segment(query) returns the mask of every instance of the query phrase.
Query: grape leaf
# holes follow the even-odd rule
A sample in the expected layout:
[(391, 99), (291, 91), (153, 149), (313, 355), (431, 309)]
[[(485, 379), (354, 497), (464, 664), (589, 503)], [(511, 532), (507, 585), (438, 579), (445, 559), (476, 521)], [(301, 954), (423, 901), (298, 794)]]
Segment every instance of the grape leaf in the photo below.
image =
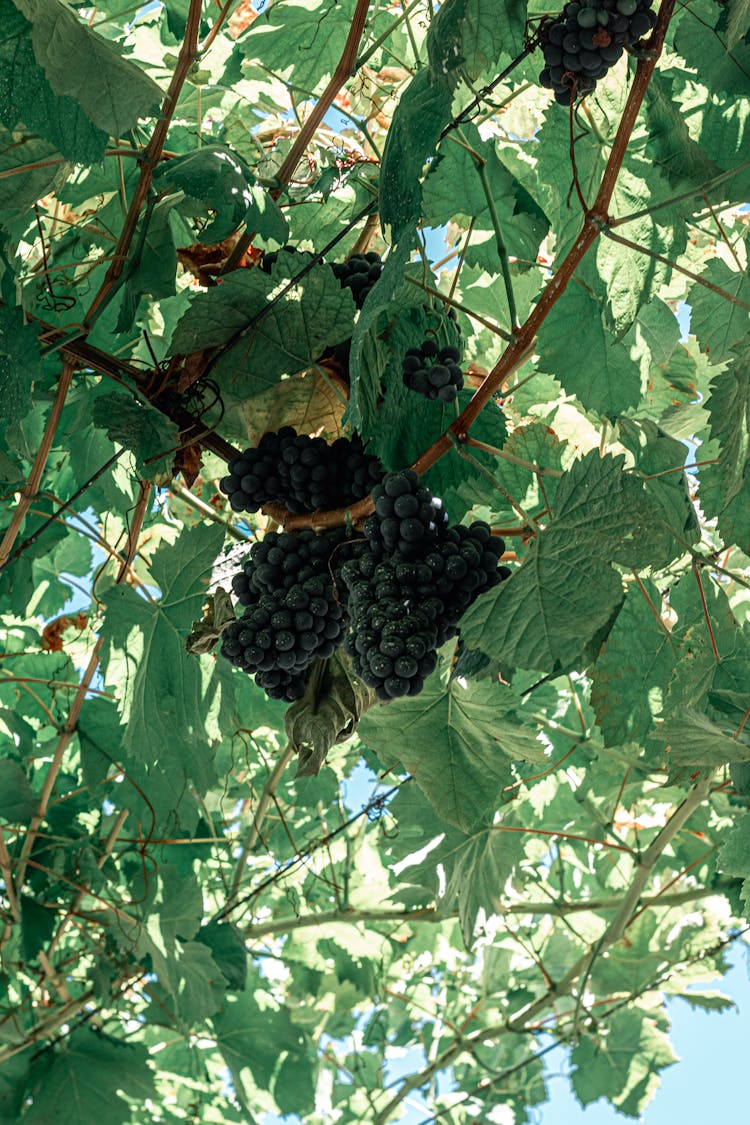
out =
[(730, 737), (706, 716), (692, 708), (685, 708), (682, 714), (672, 716), (660, 725), (657, 732), (657, 737), (668, 744), (670, 762), (679, 764), (712, 769), (731, 761), (750, 761), (750, 746), (744, 741)]
[(180, 443), (178, 427), (153, 407), (124, 394), (112, 393), (97, 398), (93, 404), (92, 417), (94, 424), (104, 430), (110, 440), (122, 445), (134, 453), (137, 469), (142, 478), (147, 480), (161, 474), (168, 474), (174, 459), (174, 454)]
[(461, 633), (466, 644), (505, 661), (511, 666), (548, 671), (573, 668), (589, 642), (611, 623), (622, 602), (621, 580), (609, 563), (637, 543), (643, 528), (648, 529), (650, 510), (639, 482), (622, 471), (622, 458), (588, 454), (561, 478), (556, 497), (556, 516), (547, 529), (537, 534), (531, 554), (509, 580), (479, 598), (462, 618)]
[(414, 229), (420, 217), (422, 205), (422, 181), (424, 165), (433, 152), (442, 128), (449, 119), (451, 104), (450, 88), (443, 82), (433, 81), (429, 69), (425, 68), (417, 72), (401, 98), (390, 128), (383, 153), (380, 183), (380, 211), (381, 219), (390, 241), (398, 243)]
[(12, 130), (20, 122), (49, 142), (68, 160), (82, 164), (93, 164), (103, 158), (108, 138), (107, 134), (92, 124), (76, 101), (71, 98), (56, 96), (35, 58), (29, 32), (31, 26), (10, 0), (0, 0), (0, 120), (5, 127)]
[(730, 367), (714, 378), (710, 387), (710, 394), (706, 405), (709, 415), (709, 430), (712, 438), (718, 441), (720, 446), (719, 462), (714, 471), (719, 477), (725, 504), (736, 497), (745, 484), (750, 453), (750, 346), (746, 342), (733, 357)]
[(199, 234), (199, 241), (205, 243), (217, 243), (238, 229), (243, 221), (260, 235), (284, 243), (289, 229), (285, 218), (272, 198), (255, 184), (252, 172), (243, 159), (226, 145), (206, 145), (196, 151), (170, 161), (160, 167), (154, 174), (154, 181), (166, 188), (183, 191), (194, 206), (183, 207), (185, 214), (194, 213), (195, 201), (206, 204), (215, 213), (215, 218)]
[[(465, 831), (472, 831), (496, 808), (503, 786), (513, 780), (509, 761), (519, 759), (538, 762), (543, 760), (543, 751), (534, 731), (503, 714), (512, 704), (499, 684), (487, 681), (469, 685), (453, 679), (445, 688), (435, 672), (418, 698), (400, 699), (383, 708), (372, 709), (360, 724), (360, 735), (387, 767), (399, 763), (408, 769), (441, 818)], [(399, 745), (394, 745), (390, 736), (395, 722), (404, 736)]]
[[(606, 416), (614, 416), (636, 406), (640, 399), (641, 387), (640, 371), (624, 344), (613, 341), (605, 327), (604, 312), (598, 302), (581, 286), (573, 284), (565, 291), (540, 330), (538, 345), (542, 370), (554, 376), (567, 392), (575, 395), (586, 408)], [(570, 347), (571, 335), (575, 337), (577, 347)]]
[(657, 620), (645, 596), (658, 611), (661, 601), (659, 591), (650, 583), (644, 582), (645, 595), (635, 584), (629, 588), (624, 604), (601, 650), (594, 668), (591, 701), (607, 746), (630, 742), (640, 742), (647, 736), (662, 711), (664, 697), (678, 654), (678, 646), (666, 626)]
[(633, 1007), (616, 1012), (604, 1034), (598, 1028), (596, 1036), (584, 1034), (571, 1053), (571, 1061), (575, 1067), (572, 1078), (573, 1088), (580, 1103), (585, 1107), (605, 1096), (624, 1116), (637, 1118), (659, 1084), (658, 1072), (677, 1061), (664, 1030), (659, 1025), (665, 1018), (654, 1019), (654, 1014), (639, 1007)]
[(42, 67), (49, 83), (56, 95), (75, 99), (96, 128), (115, 137), (120, 137), (137, 124), (138, 118), (151, 115), (157, 109), (162, 97), (161, 89), (142, 69), (122, 55), (116, 45), (94, 31), (60, 0), (12, 0), (15, 5), (32, 24), (31, 38), (37, 63)]
[(704, 353), (709, 357), (709, 363), (716, 364), (732, 358), (736, 347), (745, 345), (750, 331), (750, 281), (744, 273), (733, 270), (722, 260), (715, 258), (708, 261), (700, 276), (703, 280), (736, 298), (741, 304), (732, 303), (725, 296), (697, 283), (688, 291), (687, 300), (691, 306), (691, 326)]
[(125, 1125), (131, 1118), (131, 1108), (125, 1098), (148, 1098), (154, 1095), (154, 1076), (148, 1065), (148, 1050), (143, 1043), (123, 1043), (83, 1026), (72, 1032), (65, 1042), (52, 1051), (44, 1054), (34, 1067), (32, 1084), (29, 1089), (30, 1103), (22, 1119), (30, 1125), (78, 1125), (85, 1121), (96, 1121), (106, 1125)]
[(31, 396), (34, 382), (41, 374), (40, 352), (37, 333), (33, 326), (25, 323), (22, 309), (0, 306), (0, 397), (3, 403), (3, 423), (8, 424), (22, 419), (31, 408), (32, 402)]
[(36, 810), (37, 802), (34, 798), (27, 776), (18, 763), (9, 758), (2, 757), (0, 761), (0, 817), (11, 823), (28, 823)]
[(201, 671), (197, 660), (188, 660), (184, 653), (184, 639), (206, 596), (211, 567), (224, 537), (221, 527), (208, 525), (184, 530), (173, 545), (166, 544), (154, 553), (151, 572), (162, 593), (158, 601), (149, 601), (123, 584), (112, 588), (103, 598), (109, 610), (102, 630), (104, 674), (120, 684), (119, 692), (127, 722), (123, 745), (138, 760), (146, 762), (151, 758), (180, 775), (192, 777), (200, 786), (206, 786), (212, 775), (210, 748), (206, 745)]

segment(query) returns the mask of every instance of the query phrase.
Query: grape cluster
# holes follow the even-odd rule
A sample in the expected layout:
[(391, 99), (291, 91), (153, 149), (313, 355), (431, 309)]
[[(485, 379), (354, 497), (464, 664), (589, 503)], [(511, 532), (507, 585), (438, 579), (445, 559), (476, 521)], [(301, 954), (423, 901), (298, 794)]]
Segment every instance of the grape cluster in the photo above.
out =
[(271, 274), (272, 268), (281, 255), (293, 255), (297, 253), (296, 247), (290, 246), (282, 246), (279, 251), (265, 252), (262, 256), (259, 263), (261, 269), (267, 274)]
[(342, 608), (334, 596), (331, 584), (322, 577), (313, 577), (284, 589), (260, 594), (250, 603), (241, 617), (228, 625), (222, 636), (222, 654), (234, 664), (255, 677), (258, 683), (270, 696), (291, 701), (303, 696), (312, 660), (331, 656), (343, 639), (344, 617)]
[(383, 268), (383, 264), (379, 254), (373, 251), (362, 254), (355, 254), (342, 263), (335, 264), (332, 268), (342, 287), (350, 288), (357, 308), (361, 309), (366, 298), (379, 278)]
[[(292, 701), (303, 697), (314, 659), (330, 657), (341, 643), (352, 658), (354, 672), (384, 700), (417, 694), (437, 665), (437, 648), (458, 632), (459, 619), (478, 595), (509, 576), (508, 568), (497, 565), (505, 547), (484, 522), (450, 527), (443, 505), (410, 469), (383, 475), (378, 466), (378, 482), (370, 489), (375, 513), (364, 522), (364, 535), (354, 536), (339, 526), (317, 535), (313, 530), (270, 532), (252, 546), (231, 586), (244, 612), (222, 632), (222, 655), (252, 676), (270, 697)], [(336, 503), (341, 504), (343, 491), (352, 485), (339, 479)]]
[(370, 493), (376, 512), (364, 522), (364, 531), (372, 556), (378, 558), (398, 552), (405, 560), (416, 558), (438, 541), (440, 535), (447, 527), (447, 516), (440, 500), (432, 496), (430, 490), (419, 484), (419, 478), (413, 470), (408, 469), (401, 472), (388, 474)]
[(539, 78), (541, 85), (554, 91), (556, 102), (566, 106), (593, 90), (597, 81), (620, 59), (625, 48), (632, 46), (651, 30), (657, 21), (650, 0), (571, 0), (564, 8), (560, 16), (543, 28), (540, 34), (545, 64)]
[(437, 648), (456, 633), (459, 618), (477, 596), (511, 574), (506, 567), (497, 567), (505, 546), (482, 521), (467, 527), (450, 527), (441, 502), (432, 496), (412, 470), (388, 474), (372, 494), (376, 513), (364, 523), (368, 548), (345, 562), (341, 569), (341, 579), (348, 591), (349, 631), (343, 645), (351, 657), (355, 673), (384, 700), (418, 694), (437, 663)]
[(263, 539), (253, 544), (242, 568), (232, 579), (232, 588), (240, 603), (248, 607), (262, 594), (289, 590), (312, 579), (322, 578), (336, 586), (342, 566), (366, 547), (364, 539), (349, 539), (345, 528), (334, 528), (318, 534), (309, 529), (298, 532), (267, 532)]
[(460, 350), (452, 345), (439, 349), (435, 340), (425, 339), (419, 347), (408, 349), (402, 361), (403, 381), (407, 388), (421, 394), (431, 400), (438, 399), (444, 402), (454, 402), (459, 391), (463, 386), (463, 375), (458, 364), (460, 357)]
[(232, 580), (233, 590), (244, 609), (243, 615), (226, 628), (222, 636), (222, 654), (234, 664), (255, 677), (258, 684), (272, 697), (291, 701), (303, 696), (313, 659), (329, 657), (342, 642), (347, 622), (344, 607), (338, 595), (341, 569), (365, 550), (364, 540), (349, 540), (345, 529), (336, 528), (319, 535), (308, 529), (297, 533), (271, 532), (253, 546), (241, 569)]
[(356, 434), (352, 439), (340, 438), (328, 445), (323, 438), (299, 434), (291, 427), (284, 427), (277, 432), (265, 433), (256, 448), (246, 449), (240, 456), (229, 463), (229, 475), (220, 480), (220, 488), (229, 498), (230, 505), (234, 511), (257, 512), (263, 504), (277, 502), (283, 504), (292, 514), (339, 507), (363, 499), (379, 480), (382, 472), (377, 458), (365, 452), (361, 438)]

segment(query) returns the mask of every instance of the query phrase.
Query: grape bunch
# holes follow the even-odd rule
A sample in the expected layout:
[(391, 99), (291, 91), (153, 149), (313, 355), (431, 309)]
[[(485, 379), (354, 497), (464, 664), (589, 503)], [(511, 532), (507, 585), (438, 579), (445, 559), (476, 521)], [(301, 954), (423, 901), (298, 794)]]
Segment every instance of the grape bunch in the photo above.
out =
[(377, 558), (397, 553), (406, 560), (418, 557), (437, 541), (442, 531), (447, 528), (447, 516), (440, 500), (432, 496), (430, 490), (419, 484), (419, 478), (413, 470), (408, 469), (401, 472), (389, 474), (370, 492), (376, 513), (364, 522), (364, 531), (371, 553)]
[(233, 590), (244, 610), (242, 616), (227, 627), (222, 636), (222, 654), (234, 664), (255, 677), (257, 682), (270, 696), (291, 701), (303, 696), (313, 659), (330, 657), (342, 641), (347, 622), (345, 610), (338, 593), (341, 569), (365, 550), (363, 539), (349, 540), (345, 528), (335, 528), (318, 535), (308, 529), (298, 533), (270, 532), (252, 546), (242, 568), (232, 579)]
[(241, 617), (227, 626), (222, 636), (222, 654), (234, 664), (255, 677), (257, 682), (269, 696), (290, 701), (302, 698), (312, 662), (317, 657), (325, 658), (331, 656), (343, 639), (344, 621), (343, 609), (334, 596), (331, 583), (321, 576), (308, 578), (285, 589), (258, 594), (248, 605)]
[[(330, 657), (340, 644), (351, 657), (354, 671), (383, 700), (417, 694), (437, 665), (437, 648), (458, 633), (460, 618), (477, 596), (509, 576), (509, 569), (498, 565), (505, 546), (483, 521), (451, 527), (442, 504), (411, 469), (384, 474), (378, 466), (377, 483), (370, 489), (375, 513), (365, 521), (363, 534), (357, 535), (340, 526), (318, 534), (311, 530), (271, 532), (253, 545), (240, 570), (232, 579), (232, 588), (244, 612), (223, 630), (221, 650), (224, 657), (253, 677), (270, 697), (292, 701), (303, 697), (314, 659)], [(351, 483), (338, 480), (337, 504)]]
[(651, 7), (651, 0), (571, 0), (564, 8), (559, 17), (541, 29), (540, 35), (545, 65), (539, 76), (541, 85), (554, 91), (556, 102), (566, 106), (593, 90), (597, 81), (618, 61), (627, 47), (631, 47), (650, 31), (656, 23), (656, 16)]
[(362, 254), (354, 254), (344, 262), (333, 265), (333, 271), (341, 286), (350, 289), (357, 308), (361, 309), (366, 298), (379, 278), (383, 268), (383, 264), (379, 254), (373, 251)]
[(343, 563), (340, 577), (348, 592), (348, 614), (350, 625), (343, 647), (351, 655), (354, 672), (384, 700), (418, 693), (437, 664), (437, 648), (458, 632), (458, 620), (477, 596), (509, 576), (509, 568), (497, 566), (505, 544), (481, 521), (468, 526), (449, 527), (441, 502), (432, 496), (411, 469), (387, 475), (372, 494), (376, 513), (364, 523), (367, 549)]
[(257, 512), (265, 503), (282, 503), (292, 514), (339, 507), (363, 499), (379, 480), (382, 473), (378, 459), (365, 452), (361, 438), (357, 435), (350, 439), (340, 438), (328, 445), (323, 438), (299, 434), (291, 427), (283, 427), (279, 431), (266, 433), (255, 448), (246, 449), (240, 456), (229, 463), (229, 474), (220, 481), (220, 488), (227, 495), (233, 511)]
[(458, 393), (463, 387), (463, 375), (458, 364), (460, 357), (459, 349), (451, 345), (439, 349), (435, 340), (425, 339), (419, 347), (408, 349), (402, 361), (403, 381), (407, 388), (421, 394), (431, 400), (437, 399), (447, 403), (455, 401)]
[(259, 595), (280, 590), (286, 591), (311, 579), (324, 578), (336, 587), (343, 565), (365, 549), (367, 543), (361, 538), (349, 539), (345, 528), (339, 527), (317, 534), (311, 530), (303, 530), (295, 533), (285, 532), (267, 532), (263, 538), (253, 544), (242, 568), (232, 579), (232, 588), (240, 603), (246, 606), (253, 604)]

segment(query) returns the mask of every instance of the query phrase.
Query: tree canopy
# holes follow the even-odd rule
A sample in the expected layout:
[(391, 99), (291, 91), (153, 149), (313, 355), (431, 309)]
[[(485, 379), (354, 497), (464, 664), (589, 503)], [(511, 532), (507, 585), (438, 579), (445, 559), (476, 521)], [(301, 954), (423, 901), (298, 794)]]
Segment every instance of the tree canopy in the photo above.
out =
[[(662, 0), (651, 20), (645, 0), (576, 0), (563, 16), (521, 0), (163, 0), (153, 3), (0, 0), (0, 1124), (109, 1125), (151, 1122), (385, 1122), (524, 1123), (548, 1099), (545, 1055), (558, 1044), (569, 1052), (572, 1089), (583, 1106), (605, 1097), (622, 1115), (638, 1118), (672, 1063), (667, 997), (721, 1013), (733, 1002), (712, 985), (750, 920), (750, 208), (750, 7), (747, 0)], [(291, 704), (271, 697), (222, 654), (220, 637), (241, 611), (231, 581), (268, 532), (343, 529), (356, 538), (374, 507), (367, 495), (312, 512), (265, 502), (257, 512), (235, 511), (219, 485), (241, 452), (286, 426), (331, 442), (357, 434), (385, 472), (414, 468), (455, 527), (487, 524), (504, 545), (504, 580), (474, 597), (419, 693), (385, 702), (357, 677), (345, 648), (312, 663), (304, 696)], [(464, 386), (454, 402), (410, 389), (402, 360), (428, 339), (459, 354)], [(367, 251), (381, 259), (361, 300), (334, 268)]]

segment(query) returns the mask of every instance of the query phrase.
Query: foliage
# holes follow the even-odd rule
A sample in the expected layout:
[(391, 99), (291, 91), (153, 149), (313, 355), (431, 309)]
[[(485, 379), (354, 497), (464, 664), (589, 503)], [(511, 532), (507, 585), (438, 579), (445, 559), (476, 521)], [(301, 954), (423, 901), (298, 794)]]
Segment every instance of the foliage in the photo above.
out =
[[(663, 2), (650, 50), (624, 55), (572, 114), (537, 86), (541, 55), (523, 46), (544, 6), (510, 1), (277, 0), (267, 5), (168, 0), (136, 10), (105, 0), (93, 10), (75, 0), (0, 0), (0, 880), (0, 1123), (263, 1122), (267, 1113), (309, 1122), (388, 1122), (417, 1105), (424, 1121), (527, 1121), (547, 1096), (544, 1055), (552, 1042), (568, 1048), (573, 1091), (584, 1106), (602, 1097), (637, 1119), (673, 1061), (666, 998), (677, 995), (721, 1012), (730, 1001), (696, 986), (727, 969), (727, 949), (750, 921), (750, 571), (750, 289), (748, 259), (750, 13), (746, 0)], [(306, 696), (286, 712), (214, 648), (233, 610), (226, 592), (249, 542), (283, 512), (234, 519), (217, 487), (234, 452), (284, 423), (331, 438), (356, 427), (390, 470), (414, 463), (455, 521), (484, 518), (505, 537), (512, 577), (476, 600), (420, 696), (379, 705), (340, 655), (317, 669)], [(401, 358), (433, 332), (442, 346), (459, 341), (447, 307), (457, 309), (466, 385), (455, 405), (426, 400), (403, 387)], [(327, 265), (372, 248), (386, 265), (360, 312)], [(288, 244), (298, 250), (259, 270), (260, 255)]]

